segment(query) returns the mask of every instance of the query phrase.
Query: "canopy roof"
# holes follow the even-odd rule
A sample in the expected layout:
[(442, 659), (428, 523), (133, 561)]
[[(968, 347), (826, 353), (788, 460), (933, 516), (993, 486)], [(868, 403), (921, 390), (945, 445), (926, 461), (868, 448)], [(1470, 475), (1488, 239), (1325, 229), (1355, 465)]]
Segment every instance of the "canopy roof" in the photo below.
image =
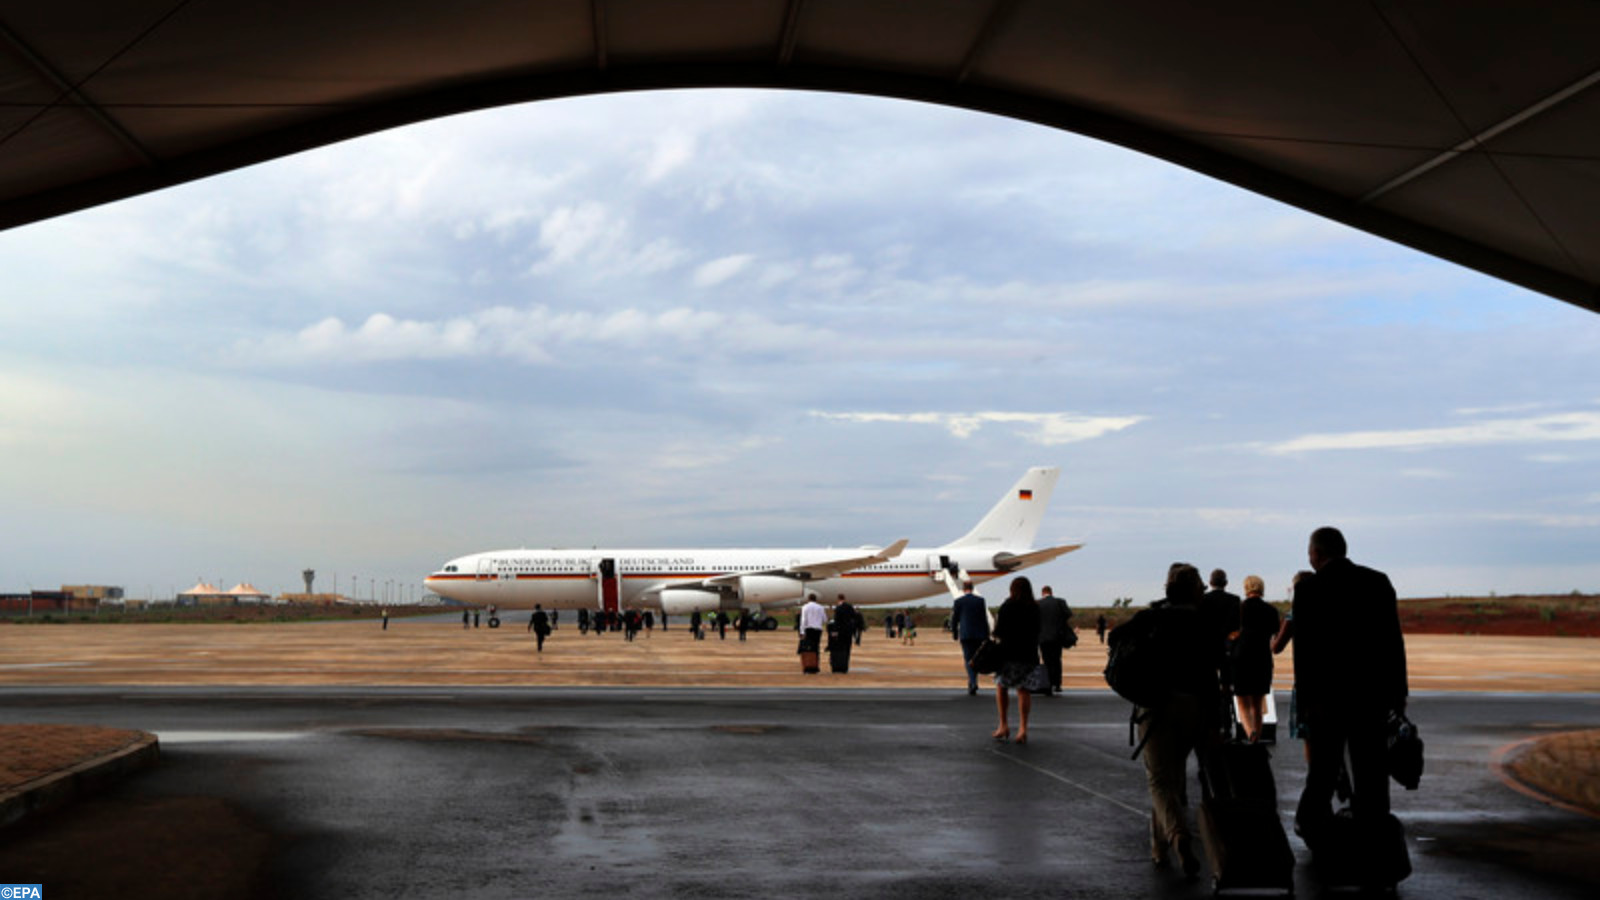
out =
[(84, 0), (65, 4), (6, 2), (0, 9), (0, 228), (12, 227), (386, 128), (457, 112), (544, 98), (636, 89), (736, 86), (837, 90), (932, 101), (1031, 120), (1121, 144), (1600, 312), (1600, 214), (1600, 5), (1586, 0), (1408, 0), (1196, 3), (1033, 0), (426, 0)]

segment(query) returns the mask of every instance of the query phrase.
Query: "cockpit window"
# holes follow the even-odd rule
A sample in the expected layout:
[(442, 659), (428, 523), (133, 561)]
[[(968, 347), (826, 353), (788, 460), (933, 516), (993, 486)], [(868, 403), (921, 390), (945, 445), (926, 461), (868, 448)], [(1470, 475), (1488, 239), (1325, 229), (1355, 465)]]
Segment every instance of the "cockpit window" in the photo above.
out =
[(445, 567), (444, 571), (448, 573), (458, 571), (458, 567), (454, 565), (450, 565)]

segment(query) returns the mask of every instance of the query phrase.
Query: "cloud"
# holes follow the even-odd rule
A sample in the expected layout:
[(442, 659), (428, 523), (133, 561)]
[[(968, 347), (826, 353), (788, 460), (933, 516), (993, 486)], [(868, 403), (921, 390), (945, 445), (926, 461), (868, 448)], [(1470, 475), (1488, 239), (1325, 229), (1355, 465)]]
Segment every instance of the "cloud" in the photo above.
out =
[(687, 348), (696, 345), (725, 354), (792, 352), (830, 336), (811, 327), (787, 324), (754, 313), (730, 313), (682, 307), (653, 312), (630, 307), (605, 313), (560, 311), (540, 304), (526, 308), (494, 307), (463, 316), (439, 320), (401, 320), (382, 312), (373, 314), (355, 328), (332, 316), (293, 333), (278, 333), (237, 344), (235, 361), (243, 365), (318, 362), (343, 364), (476, 358), (485, 357), (538, 365), (555, 363), (561, 351), (605, 345), (636, 350)]
[(662, 135), (656, 140), (645, 168), (644, 179), (646, 183), (654, 183), (693, 160), (695, 147), (695, 137), (680, 130), (675, 130)]
[(748, 267), (754, 260), (754, 256), (747, 254), (738, 254), (718, 258), (703, 264), (696, 269), (693, 278), (695, 286), (704, 288), (716, 286), (734, 277)]
[(1314, 434), (1267, 446), (1264, 451), (1271, 454), (1287, 454), (1312, 451), (1382, 449), (1414, 450), (1435, 447), (1500, 445), (1505, 444), (1583, 441), (1600, 441), (1600, 412), (1575, 412), (1517, 419), (1499, 419), (1443, 428), (1352, 432), (1341, 434)]
[(955, 413), (928, 412), (906, 413), (870, 412), (834, 413), (812, 410), (811, 416), (828, 420), (858, 423), (882, 423), (934, 425), (944, 428), (957, 438), (966, 439), (987, 424), (1008, 424), (1018, 426), (1018, 431), (1024, 439), (1037, 444), (1048, 446), (1085, 441), (1122, 430), (1145, 420), (1145, 416), (1095, 417), (1062, 412), (1052, 413), (991, 412)]

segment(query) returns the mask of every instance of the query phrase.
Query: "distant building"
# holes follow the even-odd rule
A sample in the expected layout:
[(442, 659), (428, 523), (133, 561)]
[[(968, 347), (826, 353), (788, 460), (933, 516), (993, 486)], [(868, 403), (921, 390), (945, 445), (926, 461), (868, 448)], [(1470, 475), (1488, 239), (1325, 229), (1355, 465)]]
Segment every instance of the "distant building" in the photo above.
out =
[(23, 615), (70, 611), (80, 609), (89, 609), (93, 607), (86, 601), (81, 605), (75, 605), (73, 594), (67, 591), (49, 591), (35, 590), (27, 593), (9, 594), (0, 594), (0, 612), (11, 615)]
[(185, 591), (179, 593), (175, 599), (179, 606), (217, 605), (232, 603), (232, 597), (225, 591), (207, 582), (200, 581), (196, 585)]
[(248, 582), (243, 582), (230, 589), (227, 594), (235, 604), (248, 605), (261, 605), (270, 599), (269, 595), (256, 588)]
[(96, 607), (100, 605), (122, 605), (125, 600), (124, 588), (117, 586), (95, 585), (62, 585), (61, 592), (73, 594), (73, 608)]

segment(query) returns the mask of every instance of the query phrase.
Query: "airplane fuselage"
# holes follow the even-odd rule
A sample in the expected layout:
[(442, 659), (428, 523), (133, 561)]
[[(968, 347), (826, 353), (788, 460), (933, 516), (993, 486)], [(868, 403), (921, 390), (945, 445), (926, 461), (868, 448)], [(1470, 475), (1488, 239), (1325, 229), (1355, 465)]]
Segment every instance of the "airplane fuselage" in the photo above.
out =
[[(716, 609), (774, 609), (799, 605), (812, 596), (831, 605), (841, 594), (856, 606), (910, 601), (947, 593), (944, 570), (957, 565), (978, 583), (1006, 573), (995, 566), (994, 553), (968, 548), (908, 548), (896, 558), (828, 578), (806, 581), (760, 573), (839, 555), (839, 550), (802, 549), (650, 550), (504, 550), (459, 557), (425, 579), (426, 588), (443, 597), (479, 606), (494, 605), (504, 609), (563, 609), (650, 608), (675, 613)], [(710, 577), (737, 575), (737, 592), (717, 595), (694, 589), (674, 592), (675, 588), (701, 584)], [(614, 581), (616, 600), (607, 602), (607, 581)]]
[(1033, 549), (1032, 544), (1060, 471), (1053, 467), (1036, 467), (1027, 471), (968, 534), (938, 548), (908, 548), (905, 538), (886, 546), (854, 549), (506, 550), (471, 554), (453, 559), (425, 579), (425, 586), (439, 596), (474, 605), (506, 608), (589, 609), (658, 609), (669, 615), (720, 610), (792, 608), (812, 598), (831, 605), (841, 597), (858, 606), (912, 601), (956, 590), (958, 578), (978, 583), (1050, 561), (1081, 546), (1076, 544)]

